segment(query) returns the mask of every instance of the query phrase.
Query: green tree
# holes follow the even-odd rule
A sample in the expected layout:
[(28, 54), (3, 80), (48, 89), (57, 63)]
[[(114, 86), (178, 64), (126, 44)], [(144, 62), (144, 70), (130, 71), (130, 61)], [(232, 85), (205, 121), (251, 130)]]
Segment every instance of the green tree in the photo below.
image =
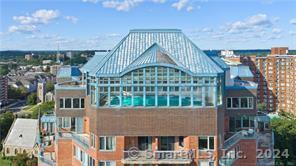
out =
[(0, 115), (0, 142), (5, 138), (14, 120), (14, 116), (12, 112), (8, 111)]
[(31, 159), (29, 158), (27, 153), (18, 153), (14, 158), (13, 156), (12, 165), (15, 166), (27, 166), (27, 162)]
[(54, 90), (54, 84), (52, 83), (46, 83), (46, 92), (49, 92)]
[(0, 65), (0, 76), (3, 75), (7, 75), (9, 71), (8, 66), (9, 65)]
[(29, 105), (33, 105), (37, 103), (37, 94), (35, 93), (31, 93), (27, 98), (27, 104)]
[(296, 143), (295, 145), (296, 139), (296, 118), (292, 114), (288, 113), (281, 112), (279, 118), (275, 118), (271, 120), (271, 126), (273, 130), (275, 137), (275, 144), (274, 148), (280, 150), (280, 152), (284, 152), (286, 148), (288, 151), (289, 157), (287, 158), (284, 156), (280, 156), (280, 158), (275, 161), (285, 164), (283, 165), (288, 165), (288, 162), (295, 162), (296, 160)]
[(49, 112), (51, 112), (53, 110), (54, 106), (54, 102), (46, 102), (44, 103), (43, 103), (39, 105), (37, 106), (39, 107), (34, 108), (33, 112), (32, 110), (31, 118), (36, 119), (38, 119), (39, 111), (40, 109), (40, 116), (41, 116), (46, 113)]
[(27, 94), (27, 89), (24, 87), (16, 88), (9, 86), (8, 89), (8, 98), (11, 99), (21, 99), (25, 98), (25, 97)]
[(264, 103), (258, 103), (257, 106), (258, 111), (264, 112), (265, 110), (266, 112), (266, 104)]

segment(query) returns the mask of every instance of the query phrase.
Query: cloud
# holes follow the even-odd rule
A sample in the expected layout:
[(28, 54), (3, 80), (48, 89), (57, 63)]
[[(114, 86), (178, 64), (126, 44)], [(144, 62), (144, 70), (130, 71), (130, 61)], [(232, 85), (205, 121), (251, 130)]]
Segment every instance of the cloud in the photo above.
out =
[(213, 29), (208, 27), (203, 27), (205, 28), (200, 29), (200, 32), (213, 32)]
[(98, 0), (82, 0), (82, 2), (97, 3), (100, 1)]
[(289, 31), (289, 34), (293, 36), (296, 36), (296, 31)]
[(270, 27), (272, 26), (272, 23), (268, 18), (266, 14), (259, 14), (251, 16), (246, 19), (242, 21), (238, 21), (231, 23), (227, 25), (226, 31), (230, 33), (235, 33), (243, 31), (248, 31), (253, 30), (257, 28)]
[(281, 29), (277, 28), (273, 28), (272, 31), (272, 33), (277, 34), (281, 33), (283, 31)]
[(13, 16), (13, 20), (14, 20), (20, 23), (21, 24), (47, 24), (51, 21), (59, 17), (59, 11), (57, 10), (53, 10), (41, 9), (36, 11), (29, 16)]
[(181, 10), (186, 7), (189, 3), (189, 0), (179, 0), (179, 1), (172, 4), (172, 7), (176, 8), (177, 10)]
[(167, 1), (165, 0), (152, 0), (152, 2), (157, 3), (165, 3)]
[(102, 2), (103, 7), (108, 8), (113, 8), (117, 10), (118, 11), (128, 11), (132, 8), (138, 5), (140, 3), (145, 1), (143, 0), (125, 0), (121, 1), (117, 0), (107, 0)]
[(296, 25), (296, 18), (294, 18), (290, 20), (289, 23), (295, 25)]
[(188, 6), (186, 9), (186, 11), (190, 12), (194, 10), (195, 9), (191, 6)]
[(78, 18), (77, 17), (71, 16), (65, 16), (64, 18), (69, 21), (75, 24), (76, 22), (77, 24)]
[(12, 25), (14, 26), (10, 26), (8, 29), (9, 34), (10, 33), (14, 33), (16, 32), (30, 34), (34, 32), (38, 31), (36, 26), (34, 25), (17, 25), (19, 26)]

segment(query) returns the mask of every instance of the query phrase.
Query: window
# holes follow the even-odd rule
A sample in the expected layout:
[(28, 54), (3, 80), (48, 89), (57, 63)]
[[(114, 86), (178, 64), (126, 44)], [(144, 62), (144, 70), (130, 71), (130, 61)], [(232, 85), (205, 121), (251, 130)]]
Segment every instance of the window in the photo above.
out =
[(95, 136), (92, 132), (90, 135), (91, 136), (91, 140), (90, 143), (91, 147), (95, 148)]
[(64, 99), (62, 98), (59, 99), (60, 104), (60, 108), (64, 108)]
[(90, 156), (88, 156), (88, 166), (95, 166), (95, 160)]
[(184, 147), (184, 136), (179, 136), (179, 145), (180, 147)]
[(70, 98), (66, 98), (65, 101), (65, 108), (72, 108), (72, 99)]
[(215, 95), (214, 91), (214, 87), (205, 87), (205, 105), (208, 106), (214, 106), (214, 95)]
[(165, 150), (163, 151), (169, 150), (167, 151), (174, 150), (175, 137), (170, 137), (172, 136), (168, 137), (164, 136), (165, 137), (160, 137), (160, 150)]
[(100, 161), (99, 164), (99, 166), (116, 166), (116, 162), (114, 161)]
[(239, 98), (232, 98), (232, 108), (239, 108)]
[(150, 137), (138, 137), (138, 144), (139, 150), (147, 150), (153, 148), (151, 147), (152, 145), (152, 138)]
[(111, 151), (115, 150), (116, 143), (115, 142), (115, 137), (107, 137), (103, 136), (101, 137), (100, 138), (100, 145), (99, 149), (103, 151)]
[(80, 106), (80, 99), (78, 98), (73, 98), (73, 108), (79, 108)]
[(227, 98), (227, 108), (230, 109), (253, 109), (253, 98), (251, 97), (243, 97), (239, 98), (235, 97), (229, 97), (231, 98)]
[(198, 144), (199, 142), (198, 147), (199, 145), (199, 150), (213, 150), (214, 148), (214, 137), (210, 136), (201, 136), (200, 138), (199, 136)]
[(81, 108), (85, 108), (84, 98), (81, 98)]

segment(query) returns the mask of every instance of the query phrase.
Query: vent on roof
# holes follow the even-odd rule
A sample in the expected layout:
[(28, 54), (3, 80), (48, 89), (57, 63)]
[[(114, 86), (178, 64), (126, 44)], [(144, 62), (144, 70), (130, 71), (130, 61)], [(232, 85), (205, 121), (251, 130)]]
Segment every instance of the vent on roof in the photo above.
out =
[(19, 138), (22, 138), (24, 136), (21, 134), (20, 133)]

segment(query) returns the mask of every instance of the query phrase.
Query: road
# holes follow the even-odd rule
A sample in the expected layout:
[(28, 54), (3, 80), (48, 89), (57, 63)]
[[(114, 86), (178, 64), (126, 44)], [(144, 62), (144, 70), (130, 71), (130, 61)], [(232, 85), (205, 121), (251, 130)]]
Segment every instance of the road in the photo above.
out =
[(26, 104), (26, 100), (18, 100), (18, 101), (11, 104), (0, 109), (0, 113), (1, 113), (7, 109), (11, 110), (13, 112), (18, 112), (22, 110), (22, 109)]

